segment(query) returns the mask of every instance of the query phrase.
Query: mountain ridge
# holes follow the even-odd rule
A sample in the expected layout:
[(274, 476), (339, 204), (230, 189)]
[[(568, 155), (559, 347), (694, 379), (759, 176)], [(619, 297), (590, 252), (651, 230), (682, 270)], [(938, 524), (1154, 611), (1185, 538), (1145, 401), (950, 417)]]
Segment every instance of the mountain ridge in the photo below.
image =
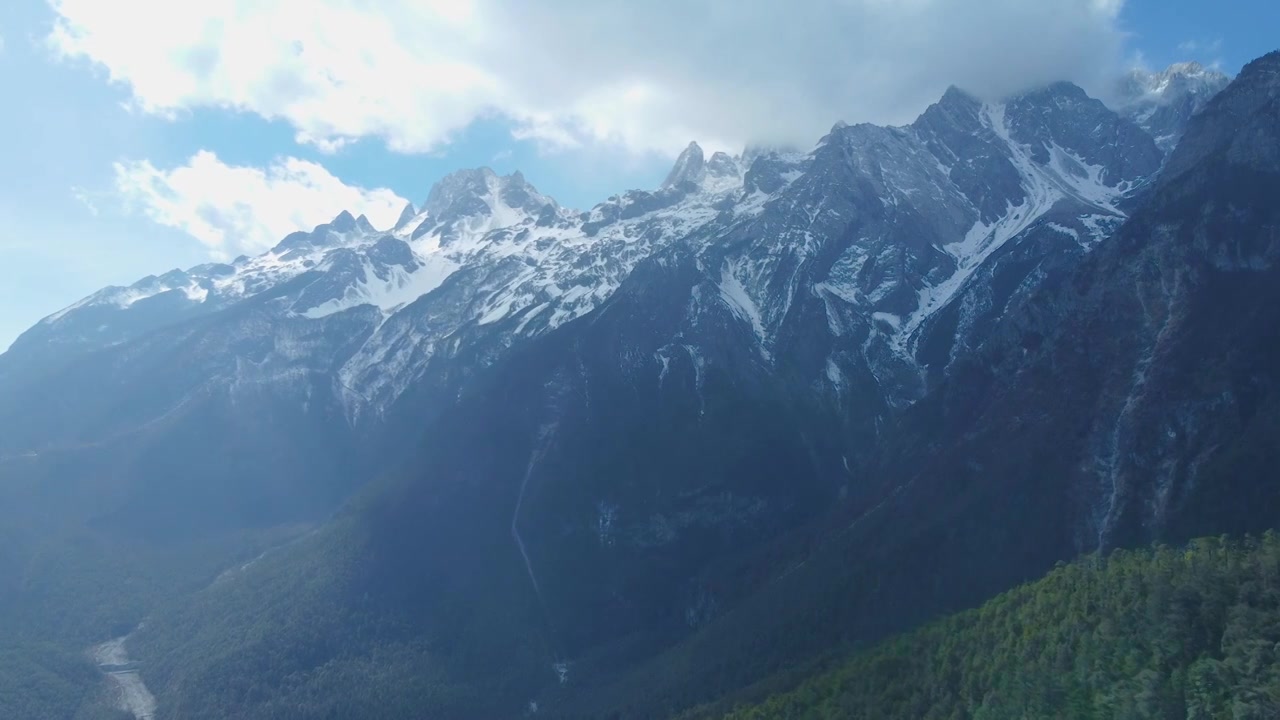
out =
[[(1190, 76), (1207, 78), (1205, 84), (1210, 89), (1216, 88), (1216, 82), (1226, 77), (1207, 70), (1195, 63), (1177, 63), (1161, 74), (1144, 74), (1135, 71), (1133, 78), (1147, 78), (1146, 84), (1154, 82), (1161, 84), (1161, 89), (1153, 92), (1162, 96), (1171, 92), (1167, 87), (1178, 79)], [(736, 157), (717, 152), (711, 160), (698, 162), (697, 167), (716, 164), (711, 161), (719, 157), (718, 164), (721, 170), (711, 174), (715, 176), (725, 176), (727, 168), (731, 167), (733, 162), (753, 161), (763, 152), (759, 149), (749, 149)], [(451, 181), (465, 186), (466, 182), (458, 179), (464, 176), (480, 176), (486, 173), (493, 177), (497, 177), (489, 168), (478, 168), (470, 170), (459, 170), (444, 178), (433, 187), (432, 193), (443, 197)], [(68, 312), (88, 304), (92, 304), (95, 297), (107, 292), (126, 289), (144, 292), (147, 289), (137, 286), (147, 282), (151, 278), (145, 278), (136, 285), (126, 288), (111, 287), (87, 297), (81, 301), (53, 314), (41, 321), (40, 325), (59, 319)], [(234, 265), (215, 263), (209, 263), (184, 270), (174, 270), (159, 277), (162, 279), (176, 276), (180, 273), (194, 274), (198, 278), (205, 273), (216, 273)], [(314, 237), (327, 225), (332, 228), (337, 221), (341, 227), (337, 228), (339, 232), (351, 232), (353, 223), (343, 223), (339, 220), (350, 213), (343, 209), (334, 220), (309, 231), (303, 231), (302, 234), (309, 234)], [(408, 223), (411, 217), (407, 211), (413, 208), (412, 218), (421, 218), (431, 203), (429, 201), (420, 208), (415, 208), (412, 202), (390, 230), (394, 230)], [(973, 98), (963, 91), (953, 86), (944, 95), (939, 104), (946, 105), (949, 99), (958, 96)], [(554, 200), (537, 194), (518, 171), (512, 176), (519, 179), (517, 184), (528, 190), (533, 190), (535, 197), (550, 201), (554, 206)], [(671, 179), (679, 174), (681, 163), (678, 157), (667, 181), (663, 182), (661, 189), (665, 189), (675, 184)], [(189, 286), (188, 294), (195, 296), (200, 295), (202, 289), (197, 282), (194, 286)], [(121, 304), (134, 302), (141, 298), (125, 296), (115, 300)], [(694, 141), (686, 151), (696, 148), (699, 156), (703, 153)], [(1043, 89), (1026, 91), (1023, 96), (1045, 91)], [(838, 123), (833, 132), (849, 125), (843, 123)], [(440, 215), (444, 208), (436, 208), (434, 215)], [(161, 292), (179, 288), (166, 286)], [(1197, 88), (1194, 92), (1201, 94), (1207, 91)], [(748, 171), (752, 163), (748, 162), (744, 169)], [(361, 227), (369, 228), (366, 220)], [(465, 208), (455, 211), (465, 214)], [(1180, 97), (1175, 93), (1174, 101)], [(1137, 79), (1131, 82), (1141, 84)], [(295, 233), (289, 237), (301, 236)], [(443, 202), (437, 197), (437, 203)], [(630, 191), (636, 193), (644, 191)]]

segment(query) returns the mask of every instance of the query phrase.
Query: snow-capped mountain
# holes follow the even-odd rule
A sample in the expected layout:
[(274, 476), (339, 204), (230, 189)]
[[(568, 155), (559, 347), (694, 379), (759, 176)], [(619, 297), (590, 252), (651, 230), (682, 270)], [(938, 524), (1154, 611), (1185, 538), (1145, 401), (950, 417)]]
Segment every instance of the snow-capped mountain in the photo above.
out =
[(1116, 100), (1120, 110), (1154, 137), (1160, 148), (1167, 154), (1173, 150), (1184, 131), (1190, 118), (1227, 85), (1230, 79), (1227, 75), (1194, 62), (1176, 63), (1159, 73), (1135, 68), (1121, 81)]
[[(502, 178), (487, 169), (458, 172), (438, 184), (418, 211), (408, 208), (393, 230), (376, 229), (345, 212), (311, 232), (291, 234), (265, 255), (145, 279), (128, 288), (108, 288), (45, 320), (15, 344), (15, 355), (38, 343), (87, 348), (112, 346), (184, 318), (215, 312), (271, 292), (270, 311), (291, 321), (343, 317), (347, 331), (337, 342), (355, 344), (326, 389), (339, 395), (353, 417), (386, 412), (413, 382), (445, 374), (433, 368), (471, 351), (486, 363), (519, 338), (539, 335), (585, 315), (612, 295), (638, 262), (680, 242), (698, 252), (712, 297), (729, 306), (756, 337), (762, 357), (769, 358), (797, 299), (819, 302), (831, 336), (853, 340), (836, 353), (886, 379), (884, 393), (897, 406), (919, 395), (921, 372), (939, 358), (921, 358), (922, 343), (941, 332), (932, 321), (959, 299), (968, 305), (952, 339), (931, 340), (948, 354), (974, 342), (964, 336), (983, 312), (999, 313), (1007, 300), (970, 294), (971, 278), (994, 272), (988, 262), (1029, 240), (1041, 248), (1032, 255), (1077, 254), (1103, 238), (1123, 215), (1120, 205), (1157, 171), (1161, 157), (1148, 136), (1073, 86), (1057, 85), (999, 103), (982, 103), (954, 89), (912, 125), (900, 128), (838, 126), (809, 153), (756, 152), (744, 158), (718, 153), (707, 160), (696, 143), (685, 150), (658, 191), (630, 191), (581, 214), (561, 208), (517, 174)], [(286, 348), (274, 348), (259, 365), (287, 365), (295, 360)], [(838, 385), (842, 361), (834, 357), (822, 372)]]
[[(851, 473), (885, 421), (947, 375), (954, 362), (980, 346), (993, 325), (1043, 283), (1052, 283), (1122, 223), (1129, 203), (1157, 174), (1165, 157), (1149, 133), (1073, 85), (1060, 83), (993, 103), (953, 88), (909, 126), (837, 125), (808, 152), (754, 148), (736, 156), (686, 147), (660, 188), (617, 195), (583, 213), (563, 208), (516, 174), (501, 177), (487, 169), (459, 171), (437, 183), (420, 207), (408, 206), (393, 228), (379, 228), (346, 212), (309, 232), (294, 233), (260, 256), (149, 277), (127, 288), (107, 288), (40, 322), (0, 357), (0, 389), (20, 401), (6, 404), (0, 452), (10, 454), (99, 446), (120, 435), (163, 433), (180, 418), (198, 428), (213, 418), (302, 412), (308, 424), (338, 435), (382, 461), (391, 439), (446, 411), (515, 349), (596, 317), (627, 286), (640, 289), (645, 277), (681, 277), (663, 300), (672, 317), (636, 319), (665, 329), (636, 346), (608, 349), (636, 383), (686, 384), (696, 397), (716, 373), (773, 375), (833, 414), (823, 464)], [(1174, 69), (1158, 94), (1170, 98), (1188, 72)], [(289, 428), (280, 427), (279, 443), (308, 443)], [(87, 388), (80, 396), (65, 396), (69, 386)]]
[[(730, 568), (696, 577), (721, 604), (712, 620), (618, 682), (598, 681), (605, 690), (581, 693), (565, 716), (597, 716), (625, 706), (622, 717), (661, 715), (667, 707), (646, 697), (679, 698), (673, 703), (694, 706), (724, 695), (722, 688), (759, 688), (762, 676), (779, 678), (809, 659), (970, 607), (1084, 552), (1274, 530), (1280, 507), (1276, 468), (1280, 460), (1280, 343), (1277, 336), (1280, 278), (1280, 52), (1251, 63), (1187, 124), (1185, 135), (1164, 166), (1133, 201), (1115, 204), (1131, 216), (1070, 268), (1057, 267), (1011, 306), (992, 327), (973, 335), (982, 345), (956, 359), (932, 391), (886, 423), (868, 466), (854, 473), (803, 532), (761, 542), (746, 561), (733, 556)], [(793, 544), (804, 545), (755, 585), (744, 579)], [(804, 461), (789, 460), (784, 482), (799, 483), (810, 476)], [(1011, 250), (1036, 246), (1031, 234), (1005, 242)], [(692, 592), (684, 600), (694, 612), (710, 603)], [(996, 275), (986, 291), (998, 298), (1007, 286)], [(1045, 268), (1055, 253), (1022, 257)], [(737, 701), (732, 697), (705, 713), (708, 718)], [(741, 661), (767, 656), (765, 671)], [(924, 324), (942, 325), (946, 310)], [(621, 509), (612, 525), (626, 525)]]
[[(1148, 521), (1151, 505), (1180, 506), (1198, 466), (1251, 411), (1244, 389), (1267, 388), (1268, 335), (1205, 389), (1185, 373), (1159, 377), (1177, 338), (1183, 297), (1212, 348), (1229, 344), (1196, 288), (1224, 270), (1239, 272), (1217, 289), (1265, 320), (1236, 288), (1265, 297), (1244, 274), (1273, 268), (1274, 247), (1235, 210), (1265, 214), (1274, 172), (1273, 117), (1239, 96), (1212, 102), (1213, 73), (1182, 67), (1146, 81), (1115, 109), (1064, 82), (993, 101), (953, 88), (905, 127), (837, 124), (807, 152), (754, 147), (734, 156), (688, 145), (658, 189), (626, 191), (584, 212), (564, 208), (522, 178), (481, 168), (449, 175), (387, 229), (345, 212), (311, 231), (291, 234), (263, 255), (147, 278), (128, 288), (107, 288), (40, 322), (0, 358), (0, 460), (54, 497), (92, 487), (96, 526), (166, 537), (325, 517), (361, 483), (378, 480), (340, 520), (359, 544), (357, 592), (339, 598), (362, 618), (400, 612), (437, 659), (461, 649), (468, 672), (523, 678), (511, 686), (562, 699), (574, 661), (597, 688), (685, 641), (694, 672), (663, 678), (695, 703), (715, 673), (727, 689), (758, 680), (711, 650), (745, 645), (758, 629), (786, 635), (793, 607), (818, 608), (811, 617), (837, 617), (849, 637), (864, 638), (938, 607), (919, 577), (989, 588), (1048, 562), (1080, 536), (1101, 542)], [(500, 617), (503, 643), (474, 644), (475, 629)], [(1153, 468), (1173, 480), (1150, 489), (1132, 479)], [(914, 571), (941, 557), (956, 561), (932, 574)], [(1137, 432), (1136, 412), (1149, 419), (1162, 433)], [(1235, 107), (1255, 124), (1228, 128)]]
[[(797, 425), (820, 482), (811, 496), (856, 490), (860, 465), (887, 421), (948, 375), (955, 362), (981, 346), (993, 326), (1038, 287), (1055, 282), (1123, 222), (1128, 206), (1160, 170), (1164, 157), (1149, 133), (1071, 84), (1057, 84), (995, 102), (952, 89), (907, 127), (838, 124), (808, 152), (753, 147), (736, 156), (687, 147), (659, 189), (622, 193), (582, 213), (561, 207), (517, 174), (502, 177), (485, 168), (454, 173), (437, 184), (420, 206), (407, 207), (393, 228), (376, 228), (346, 212), (309, 232), (292, 233), (267, 253), (145, 279), (127, 288), (107, 288), (40, 322), (0, 357), (0, 456), (34, 456), (53, 469), (70, 454), (89, 464), (110, 463), (122, 483), (175, 474), (174, 437), (199, 470), (160, 485), (177, 519), (192, 488), (225, 494), (237, 504), (282, 509), (317, 486), (328, 499), (391, 466), (415, 446), (417, 430), (490, 389), (495, 374), (520, 372), (540, 387), (575, 388), (547, 401), (567, 417), (589, 410), (578, 399), (592, 383), (644, 391), (718, 428), (715, 408), (729, 384), (763, 397), (788, 397), (805, 420)], [(229, 432), (247, 457), (266, 453), (273, 461), (245, 467), (232, 487), (216, 479)], [(511, 367), (512, 357), (534, 350), (563, 358), (549, 376)], [(759, 507), (805, 507), (769, 490)], [(567, 370), (567, 347), (583, 368)], [(121, 443), (143, 449), (121, 454)]]

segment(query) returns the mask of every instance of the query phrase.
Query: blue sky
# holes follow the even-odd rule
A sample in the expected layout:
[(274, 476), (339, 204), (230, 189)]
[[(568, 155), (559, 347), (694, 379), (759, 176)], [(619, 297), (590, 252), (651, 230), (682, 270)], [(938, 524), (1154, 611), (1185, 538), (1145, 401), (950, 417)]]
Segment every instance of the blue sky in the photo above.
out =
[(436, 179), (457, 168), (486, 165), (504, 173), (520, 169), (540, 190), (580, 209), (630, 187), (654, 187), (688, 139), (732, 151), (749, 142), (812, 144), (835, 120), (904, 122), (952, 83), (994, 94), (1061, 77), (1095, 88), (1134, 61), (1153, 68), (1192, 58), (1234, 74), (1245, 61), (1275, 48), (1280, 5), (1272, 0), (1220, 3), (1143, 0), (916, 0), (888, 5), (871, 0), (762, 3), (697, 0), (519, 2), (515, 0), (391, 0), (370, 4), (336, 0), (271, 0), (192, 4), (141, 0), (8, 0), (0, 5), (0, 87), (7, 101), (0, 131), (0, 349), (38, 319), (108, 284), (129, 284), (143, 276), (263, 248), (295, 226), (311, 226), (344, 209), (394, 216), (404, 198), (420, 204)]

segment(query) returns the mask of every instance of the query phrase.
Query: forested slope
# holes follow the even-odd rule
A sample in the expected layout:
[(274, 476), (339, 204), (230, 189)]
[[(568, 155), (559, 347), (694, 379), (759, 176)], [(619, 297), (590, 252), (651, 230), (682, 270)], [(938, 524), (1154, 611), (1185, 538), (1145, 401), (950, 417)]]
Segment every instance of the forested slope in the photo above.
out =
[(1200, 718), (1266, 719), (1280, 717), (1280, 536), (1270, 533), (1261, 538), (1235, 542), (1219, 539), (1199, 539), (1187, 547), (1115, 552), (1105, 559), (1094, 555), (1056, 569), (1043, 579), (1006, 592), (975, 610), (955, 615), (861, 653), (790, 692), (729, 712), (729, 720), (836, 718), (916, 718), (945, 720), (1012, 718)]

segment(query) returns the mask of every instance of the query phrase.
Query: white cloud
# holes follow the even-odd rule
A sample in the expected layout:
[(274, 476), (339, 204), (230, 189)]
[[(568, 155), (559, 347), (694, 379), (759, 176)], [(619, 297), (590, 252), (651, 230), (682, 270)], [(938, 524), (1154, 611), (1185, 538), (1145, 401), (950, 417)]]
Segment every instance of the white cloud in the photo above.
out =
[(1200, 56), (1215, 55), (1221, 52), (1223, 45), (1223, 40), (1221, 37), (1207, 40), (1200, 40), (1192, 39), (1181, 42), (1177, 47), (1178, 51), (1186, 55), (1193, 56)]
[(294, 158), (282, 158), (266, 169), (226, 165), (212, 152), (200, 151), (184, 165), (163, 171), (146, 160), (115, 164), (115, 186), (125, 201), (159, 224), (182, 230), (207, 246), (212, 256), (226, 260), (240, 254), (257, 254), (269, 248), (290, 232), (310, 229), (333, 218), (343, 208), (355, 215), (365, 214), (376, 227), (391, 227), (407, 201), (386, 188), (366, 189), (347, 185), (318, 164)]
[(221, 0), (187, 4), (165, 0), (50, 0), (59, 17), (50, 41), (63, 54), (104, 64), (113, 80), (129, 87), (139, 109), (165, 114), (203, 106), (233, 108), (292, 123), (300, 140), (331, 151), (356, 138), (379, 137), (398, 152), (436, 149), (477, 118), (502, 115), (516, 124), (516, 135), (559, 147), (609, 142), (634, 151), (676, 152), (694, 137), (713, 147), (738, 147), (747, 142), (814, 142), (835, 120), (905, 122), (953, 83), (982, 94), (1000, 94), (1063, 78), (1101, 88), (1122, 58), (1123, 35), (1116, 24), (1123, 0), (655, 0), (639, 3), (616, 0), (383, 0), (375, 4), (360, 0)]

